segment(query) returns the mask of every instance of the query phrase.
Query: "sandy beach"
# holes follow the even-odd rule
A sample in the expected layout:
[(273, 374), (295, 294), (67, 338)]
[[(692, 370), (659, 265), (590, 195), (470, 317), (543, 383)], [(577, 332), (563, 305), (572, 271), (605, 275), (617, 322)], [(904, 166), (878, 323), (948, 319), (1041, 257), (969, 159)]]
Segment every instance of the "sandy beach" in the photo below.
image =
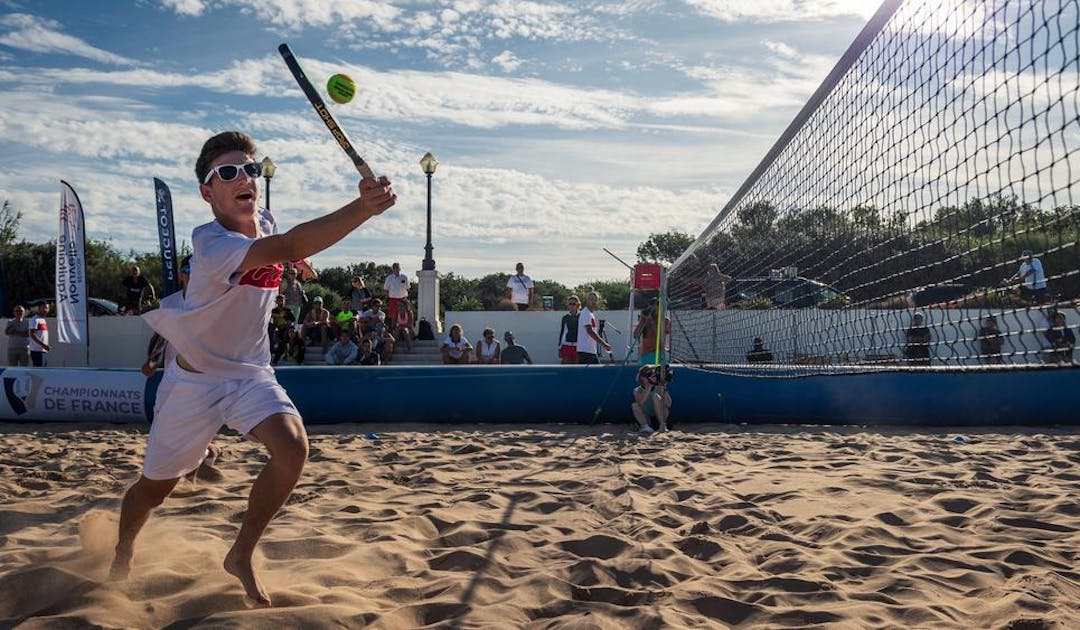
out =
[(146, 436), (134, 427), (0, 425), (0, 628), (370, 627), (375, 628), (986, 628), (1018, 630), (1080, 628), (1080, 433), (1054, 429), (934, 430), (701, 425), (640, 440), (623, 426), (313, 426), (310, 461), (292, 498), (270, 527), (255, 559), (276, 608), (247, 609), (241, 586), (220, 567), (244, 509), (250, 481), (264, 459), (261, 449), (234, 436), (220, 436), (219, 476), (181, 485), (150, 520), (137, 544), (132, 576), (124, 582), (106, 582), (120, 496), (138, 474)]

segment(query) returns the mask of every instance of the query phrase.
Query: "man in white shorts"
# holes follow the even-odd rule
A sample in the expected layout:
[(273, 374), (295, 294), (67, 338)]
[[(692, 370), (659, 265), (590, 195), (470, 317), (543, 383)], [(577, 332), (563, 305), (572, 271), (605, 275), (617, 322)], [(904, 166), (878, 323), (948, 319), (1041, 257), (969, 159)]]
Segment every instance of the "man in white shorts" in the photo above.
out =
[(268, 523), (289, 496), (304, 466), (308, 450), (306, 431), (297, 410), (272, 373), (266, 329), (283, 270), (282, 261), (302, 259), (328, 248), (366, 221), (391, 207), (397, 199), (388, 180), (363, 179), (360, 184), (360, 197), (336, 211), (279, 234), (271, 213), (258, 207), (260, 168), (253, 139), (239, 132), (224, 132), (207, 140), (195, 165), (201, 196), (211, 207), (215, 220), (194, 229), (192, 237), (193, 252), (191, 280), (180, 307), (158, 309), (143, 315), (148, 324), (177, 350), (177, 359), (166, 366), (160, 395), (155, 403), (155, 420), (150, 430), (142, 477), (126, 492), (121, 509), (118, 544), (110, 575), (120, 580), (130, 573), (135, 538), (154, 507), (162, 503), (183, 475), (198, 467), (221, 423), (266, 446), (270, 458), (252, 486), (248, 507), (235, 542), (224, 559), (224, 569), (239, 579), (248, 597), (258, 605), (269, 606), (272, 602), (252, 569), (252, 554)]

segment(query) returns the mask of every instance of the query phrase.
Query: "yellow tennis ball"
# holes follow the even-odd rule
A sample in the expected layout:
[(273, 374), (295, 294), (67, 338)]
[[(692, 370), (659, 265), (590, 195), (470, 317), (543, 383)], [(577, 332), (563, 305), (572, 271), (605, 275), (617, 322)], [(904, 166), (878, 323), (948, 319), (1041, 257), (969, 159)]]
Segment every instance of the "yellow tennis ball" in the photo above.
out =
[(356, 85), (352, 78), (347, 75), (338, 73), (330, 77), (327, 83), (327, 91), (331, 99), (338, 104), (344, 104), (350, 102), (356, 94)]

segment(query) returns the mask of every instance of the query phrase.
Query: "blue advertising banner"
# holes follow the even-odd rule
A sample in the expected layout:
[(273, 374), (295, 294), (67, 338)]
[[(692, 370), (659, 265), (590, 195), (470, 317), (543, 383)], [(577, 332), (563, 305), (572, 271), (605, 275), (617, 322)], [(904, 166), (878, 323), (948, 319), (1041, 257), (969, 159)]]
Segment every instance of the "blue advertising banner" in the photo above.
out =
[(163, 288), (162, 295), (169, 295), (181, 289), (178, 275), (179, 269), (177, 258), (176, 244), (171, 196), (168, 186), (160, 179), (154, 178), (156, 206), (156, 219), (162, 263), (163, 277)]

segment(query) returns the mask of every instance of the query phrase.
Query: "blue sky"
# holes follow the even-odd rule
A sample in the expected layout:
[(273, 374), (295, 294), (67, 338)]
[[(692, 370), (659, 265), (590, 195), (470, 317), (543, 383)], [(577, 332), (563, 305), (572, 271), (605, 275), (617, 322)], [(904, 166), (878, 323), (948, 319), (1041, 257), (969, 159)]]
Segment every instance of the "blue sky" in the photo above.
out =
[(84, 202), (89, 237), (110, 240), (121, 250), (156, 251), (152, 177), (162, 178), (171, 186), (178, 232), (184, 236), (210, 216), (194, 181), (193, 164), (203, 140), (219, 130), (248, 131), (280, 168), (271, 185), (271, 205), (282, 229), (340, 207), (355, 194), (357, 175), (298, 89), (275, 49), (288, 41), (318, 88), (335, 72), (349, 73), (358, 83), (357, 98), (332, 110), (375, 171), (394, 180), (399, 205), (314, 259), (317, 266), (399, 261), (409, 273), (420, 268), (425, 235), (426, 181), (417, 162), (429, 150), (441, 161), (433, 185), (434, 255), (440, 271), (473, 277), (512, 269), (520, 259), (532, 277), (576, 283), (627, 277), (623, 268), (601, 250), (606, 247), (628, 261), (650, 233), (678, 229), (696, 235), (707, 225), (801, 107), (878, 5), (868, 0), (577, 0), (573, 2), (450, 0), (275, 0), (0, 1), (0, 195), (23, 212), (23, 237), (38, 242), (55, 238), (60, 178), (71, 182)]

